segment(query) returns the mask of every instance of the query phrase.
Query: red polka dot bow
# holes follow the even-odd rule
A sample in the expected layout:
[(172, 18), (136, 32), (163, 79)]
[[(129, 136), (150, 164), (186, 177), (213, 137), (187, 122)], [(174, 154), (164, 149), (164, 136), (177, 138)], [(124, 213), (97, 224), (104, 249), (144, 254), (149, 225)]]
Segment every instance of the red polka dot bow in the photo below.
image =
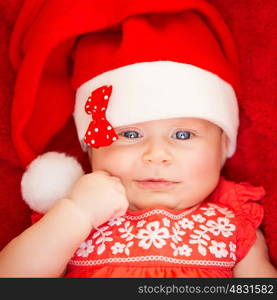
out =
[(85, 109), (86, 113), (92, 115), (92, 120), (90, 123), (85, 135), (85, 143), (90, 147), (98, 148), (100, 147), (107, 146), (111, 144), (118, 139), (118, 135), (115, 132), (113, 128), (106, 118), (106, 112), (108, 104), (112, 91), (112, 86), (102, 86), (92, 92), (85, 105)]

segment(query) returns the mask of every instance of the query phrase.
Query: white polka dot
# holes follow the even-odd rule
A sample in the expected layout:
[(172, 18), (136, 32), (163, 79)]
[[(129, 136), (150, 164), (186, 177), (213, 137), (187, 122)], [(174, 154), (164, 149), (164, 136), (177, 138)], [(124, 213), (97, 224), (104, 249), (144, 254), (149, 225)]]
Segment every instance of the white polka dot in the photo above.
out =
[(97, 132), (100, 130), (97, 128), (95, 128), (94, 131)]
[(104, 98), (106, 100), (109, 98), (108, 95), (105, 95)]
[(91, 144), (95, 144), (95, 140), (93, 140), (92, 139)]
[(101, 111), (104, 111), (105, 109), (106, 108), (102, 108)]
[(93, 100), (90, 98), (89, 97), (88, 102), (91, 102)]
[(109, 139), (109, 135), (106, 135), (106, 138)]
[(86, 108), (89, 108), (90, 106), (91, 105), (86, 105)]
[(113, 128), (111, 126), (107, 126), (107, 129), (110, 130)]
[(113, 137), (112, 140), (115, 141), (116, 139), (116, 137)]
[(98, 106), (94, 106), (94, 109), (98, 108), (96, 107)]
[(88, 135), (91, 135), (91, 131), (88, 131)]
[(105, 89), (102, 89), (103, 94), (105, 91)]

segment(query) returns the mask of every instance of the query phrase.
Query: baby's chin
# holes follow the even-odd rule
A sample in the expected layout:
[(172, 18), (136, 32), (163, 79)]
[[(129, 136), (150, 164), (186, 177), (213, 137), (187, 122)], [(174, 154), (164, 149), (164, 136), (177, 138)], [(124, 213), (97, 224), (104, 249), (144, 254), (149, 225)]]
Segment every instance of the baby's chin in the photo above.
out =
[(167, 195), (155, 195), (152, 197), (145, 197), (142, 199), (137, 198), (136, 200), (129, 199), (129, 210), (133, 211), (149, 209), (158, 207), (173, 210), (179, 210), (188, 208), (193, 206), (199, 203), (200, 201), (187, 203), (187, 201), (182, 201), (175, 199), (171, 199), (174, 198)]

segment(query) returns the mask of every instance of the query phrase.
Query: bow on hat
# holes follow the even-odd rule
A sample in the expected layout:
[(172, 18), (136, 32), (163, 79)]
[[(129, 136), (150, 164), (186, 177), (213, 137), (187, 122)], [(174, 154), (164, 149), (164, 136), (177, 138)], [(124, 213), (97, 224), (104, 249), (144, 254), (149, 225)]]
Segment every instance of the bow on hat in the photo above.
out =
[(85, 109), (86, 113), (92, 115), (92, 119), (86, 132), (84, 140), (86, 144), (90, 147), (98, 148), (100, 147), (107, 146), (111, 144), (118, 139), (118, 135), (115, 132), (113, 128), (106, 118), (106, 112), (109, 101), (112, 91), (112, 86), (102, 86), (92, 92), (87, 101), (85, 105)]

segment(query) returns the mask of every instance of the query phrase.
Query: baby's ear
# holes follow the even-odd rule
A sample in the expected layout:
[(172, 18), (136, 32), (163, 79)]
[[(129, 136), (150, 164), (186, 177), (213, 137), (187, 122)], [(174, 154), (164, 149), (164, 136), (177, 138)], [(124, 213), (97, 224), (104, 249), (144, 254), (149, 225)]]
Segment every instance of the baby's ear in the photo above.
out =
[(221, 151), (222, 149), (221, 154), (222, 152), (221, 161), (221, 167), (223, 167), (226, 161), (227, 157), (228, 144), (229, 142), (228, 138), (225, 132), (222, 129), (221, 138)]

